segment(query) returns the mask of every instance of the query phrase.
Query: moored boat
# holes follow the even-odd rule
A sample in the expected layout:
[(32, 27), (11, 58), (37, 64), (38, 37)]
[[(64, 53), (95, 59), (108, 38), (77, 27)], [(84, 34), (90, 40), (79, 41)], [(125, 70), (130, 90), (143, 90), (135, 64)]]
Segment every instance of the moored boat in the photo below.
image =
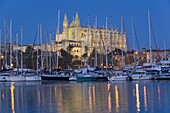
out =
[(77, 77), (75, 76), (71, 76), (70, 78), (69, 76), (69, 81), (77, 81)]
[(37, 75), (29, 75), (25, 76), (26, 81), (41, 81), (41, 76)]
[(142, 69), (138, 69), (140, 70), (137, 70), (130, 75), (130, 76), (132, 79), (133, 80), (150, 80), (155, 78), (157, 74), (157, 72), (154, 72), (154, 69), (153, 72), (147, 72), (149, 71)]
[(8, 82), (15, 82), (26, 81), (26, 80), (25, 76), (19, 75), (14, 76), (16, 75), (14, 75), (10, 75), (12, 76), (7, 76), (6, 78)]
[(128, 76), (126, 75), (121, 75), (117, 76), (109, 76), (108, 79), (110, 81), (124, 81), (128, 80)]
[(88, 75), (77, 76), (77, 81), (82, 82), (96, 81), (97, 81), (97, 76), (90, 75), (86, 74)]

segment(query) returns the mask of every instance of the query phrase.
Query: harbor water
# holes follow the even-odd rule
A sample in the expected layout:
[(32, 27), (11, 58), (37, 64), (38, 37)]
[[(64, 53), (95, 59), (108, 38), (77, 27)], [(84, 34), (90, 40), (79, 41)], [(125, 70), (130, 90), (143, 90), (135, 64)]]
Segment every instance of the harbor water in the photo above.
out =
[(0, 82), (0, 113), (170, 113), (170, 81), (143, 80), (145, 81), (124, 81), (110, 82), (106, 81), (94, 82), (59, 81), (25, 82)]

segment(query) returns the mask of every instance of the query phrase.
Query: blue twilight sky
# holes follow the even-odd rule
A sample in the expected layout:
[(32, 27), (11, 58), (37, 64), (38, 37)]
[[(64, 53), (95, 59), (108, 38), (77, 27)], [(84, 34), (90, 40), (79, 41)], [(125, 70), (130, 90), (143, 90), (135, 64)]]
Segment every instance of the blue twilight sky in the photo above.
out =
[[(132, 44), (131, 15), (135, 16), (134, 17), (134, 22), (138, 39), (139, 41), (139, 46), (149, 48), (148, 29), (148, 24), (147, 15), (148, 9), (150, 10), (152, 26), (155, 35), (156, 41), (158, 48), (163, 49), (164, 47), (163, 39), (167, 40), (166, 41), (166, 48), (170, 48), (170, 21), (169, 23), (170, 17), (170, 0), (0, 0), (0, 26), (3, 30), (3, 21), (5, 16), (9, 27), (9, 21), (11, 17), (13, 20), (13, 34), (20, 31), (20, 25), (23, 24), (24, 28), (24, 44), (28, 44), (33, 43), (34, 38), (37, 30), (38, 22), (42, 22), (43, 31), (43, 35), (45, 34), (44, 31), (52, 32), (54, 34), (56, 30), (57, 22), (57, 13), (60, 8), (61, 13), (60, 24), (60, 33), (62, 29), (62, 24), (64, 13), (66, 12), (69, 23), (69, 25), (75, 15), (76, 11), (78, 11), (80, 19), (81, 25), (87, 25), (88, 21), (88, 15), (90, 15), (90, 24), (94, 26), (94, 17), (97, 16), (98, 18), (98, 25), (102, 27), (105, 23), (105, 18), (112, 16), (113, 26), (118, 28), (120, 31), (121, 21), (121, 16), (124, 16), (125, 25), (129, 42), (130, 48), (132, 48)], [(155, 47), (154, 41), (152, 39), (153, 47), (154, 49)], [(12, 36), (15, 38), (15, 35)]]

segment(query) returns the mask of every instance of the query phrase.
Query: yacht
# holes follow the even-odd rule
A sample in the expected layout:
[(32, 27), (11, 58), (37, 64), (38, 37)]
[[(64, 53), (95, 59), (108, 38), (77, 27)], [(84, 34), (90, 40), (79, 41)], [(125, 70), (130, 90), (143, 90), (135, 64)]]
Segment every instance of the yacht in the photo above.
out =
[(130, 76), (132, 79), (133, 80), (149, 80), (154, 79), (157, 75), (157, 71), (156, 73), (153, 69), (153, 72), (152, 70), (148, 71), (150, 70), (140, 69), (138, 70), (137, 70), (130, 75)]
[(26, 82), (29, 81), (41, 81), (41, 76), (37, 74), (34, 72), (27, 72), (23, 73), (23, 76), (25, 76)]
[(123, 71), (119, 70), (120, 71), (115, 71), (110, 75), (112, 76), (108, 76), (108, 80), (111, 81), (120, 81), (131, 80), (131, 77), (129, 77), (129, 73), (130, 74), (132, 70), (128, 69), (124, 69)]

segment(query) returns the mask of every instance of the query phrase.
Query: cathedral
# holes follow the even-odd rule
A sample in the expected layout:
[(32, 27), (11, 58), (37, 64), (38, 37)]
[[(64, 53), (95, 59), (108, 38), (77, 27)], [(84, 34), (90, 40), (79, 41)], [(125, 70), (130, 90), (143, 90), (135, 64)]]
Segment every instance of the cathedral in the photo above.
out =
[(118, 48), (122, 50), (127, 51), (126, 40), (126, 33), (122, 33), (117, 30), (119, 29), (110, 29), (102, 28), (92, 27), (89, 25), (86, 27), (81, 27), (80, 25), (80, 21), (79, 16), (77, 11), (75, 17), (69, 25), (68, 20), (66, 14), (64, 15), (63, 26), (63, 30), (61, 34), (57, 33), (56, 34), (56, 40), (53, 41), (53, 44), (57, 44), (58, 50), (64, 49), (64, 50), (68, 51), (70, 46), (71, 47), (72, 47), (70, 51), (69, 51), (72, 55), (78, 57), (76, 58), (80, 58), (83, 54), (87, 52), (89, 54), (93, 51), (94, 47), (96, 49), (98, 53), (106, 54), (106, 46), (107, 48), (107, 52), (109, 52), (115, 49), (116, 48)]

